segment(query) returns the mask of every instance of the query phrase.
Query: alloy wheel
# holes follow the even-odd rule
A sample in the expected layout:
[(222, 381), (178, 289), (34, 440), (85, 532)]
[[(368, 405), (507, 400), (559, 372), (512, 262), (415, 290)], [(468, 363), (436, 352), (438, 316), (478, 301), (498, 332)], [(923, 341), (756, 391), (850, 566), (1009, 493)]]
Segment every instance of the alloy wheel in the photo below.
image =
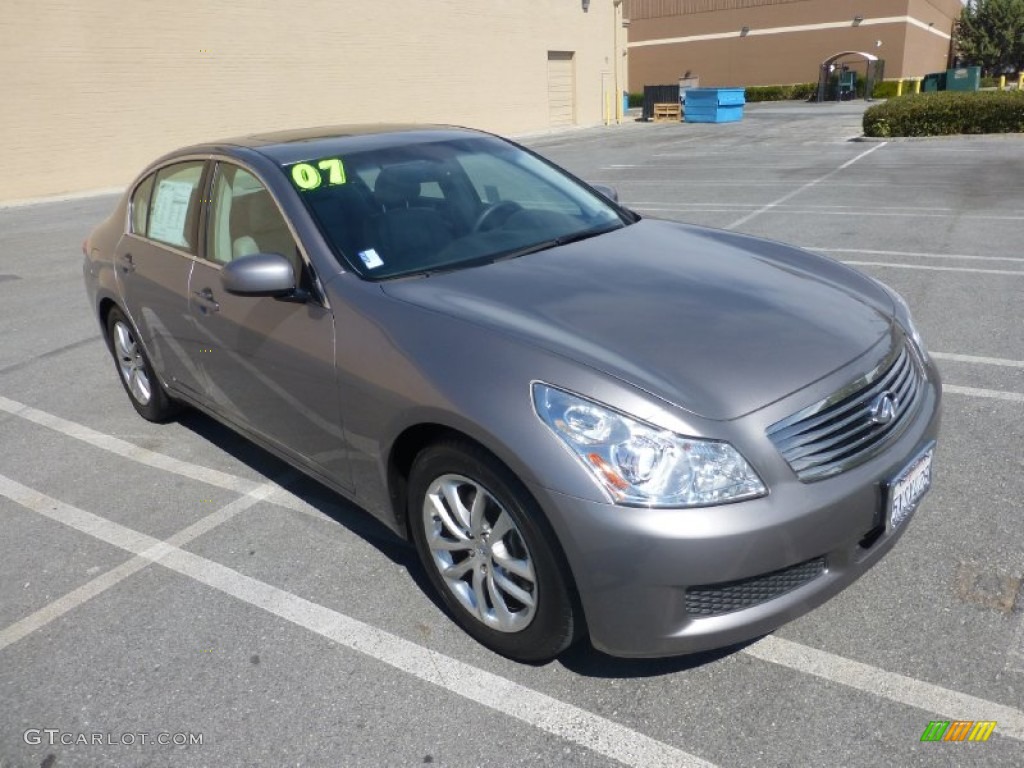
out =
[(508, 633), (521, 631), (529, 625), (536, 613), (538, 592), (533, 559), (513, 518), (491, 492), (475, 481), (457, 474), (444, 474), (431, 482), (424, 497), (422, 513), (427, 545), (434, 565), (448, 588), (466, 610), (489, 628)]
[(152, 397), (152, 387), (146, 368), (146, 364), (139, 346), (131, 330), (126, 323), (119, 320), (115, 322), (113, 330), (114, 350), (119, 370), (132, 397), (141, 405), (147, 405)]

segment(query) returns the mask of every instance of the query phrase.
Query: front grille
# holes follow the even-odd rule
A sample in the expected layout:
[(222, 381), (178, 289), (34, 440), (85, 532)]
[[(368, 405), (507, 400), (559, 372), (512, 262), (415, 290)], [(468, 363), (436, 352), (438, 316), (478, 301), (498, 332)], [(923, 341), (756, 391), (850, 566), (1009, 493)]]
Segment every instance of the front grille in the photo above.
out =
[[(917, 408), (923, 388), (924, 374), (915, 354), (904, 343), (874, 370), (834, 395), (771, 426), (767, 431), (769, 438), (802, 481), (815, 480), (839, 473), (866, 461), (903, 432)], [(888, 392), (895, 399), (889, 422), (880, 423), (873, 418), (872, 410), (881, 396)]]
[(691, 587), (686, 589), (686, 611), (697, 616), (716, 616), (736, 611), (769, 601), (808, 583), (825, 572), (825, 557), (818, 557), (784, 569), (737, 581)]

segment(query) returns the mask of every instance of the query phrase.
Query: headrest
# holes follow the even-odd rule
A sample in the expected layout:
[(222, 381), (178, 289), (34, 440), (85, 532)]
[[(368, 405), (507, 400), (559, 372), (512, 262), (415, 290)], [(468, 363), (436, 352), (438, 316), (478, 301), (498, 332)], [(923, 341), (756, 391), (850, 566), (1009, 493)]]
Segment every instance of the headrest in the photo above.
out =
[(276, 228), (280, 219), (280, 214), (270, 194), (265, 189), (235, 199), (243, 202), (248, 218), (249, 226), (252, 231), (259, 232), (271, 228)]
[(374, 193), (379, 203), (387, 208), (405, 205), (420, 195), (420, 181), (410, 170), (401, 166), (391, 166), (382, 169), (375, 181), (374, 188)]

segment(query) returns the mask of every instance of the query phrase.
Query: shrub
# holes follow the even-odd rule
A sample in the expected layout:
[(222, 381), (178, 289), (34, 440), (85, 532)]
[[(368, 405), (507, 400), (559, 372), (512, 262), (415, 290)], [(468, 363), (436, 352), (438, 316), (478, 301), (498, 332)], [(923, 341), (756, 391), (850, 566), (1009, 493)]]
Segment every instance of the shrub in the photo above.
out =
[(781, 86), (754, 86), (745, 88), (745, 98), (748, 103), (783, 100), (788, 98), (788, 88)]
[(802, 83), (790, 85), (753, 86), (746, 88), (746, 101), (749, 103), (798, 99), (807, 100), (816, 93), (817, 85), (813, 83)]
[(790, 98), (798, 100), (809, 100), (817, 97), (818, 83), (801, 83), (791, 86), (792, 92)]
[(628, 105), (630, 108), (641, 107), (643, 106), (644, 95), (641, 91), (636, 93), (629, 93), (628, 98)]
[[(875, 84), (872, 94), (872, 97), (876, 99), (889, 99), (897, 96), (898, 81), (884, 81)], [(913, 90), (913, 83), (909, 81), (905, 81), (903, 85), (904, 94)]]
[(942, 92), (905, 95), (871, 107), (864, 113), (863, 124), (865, 136), (885, 137), (1024, 132), (1024, 92), (1011, 91), (959, 92)]

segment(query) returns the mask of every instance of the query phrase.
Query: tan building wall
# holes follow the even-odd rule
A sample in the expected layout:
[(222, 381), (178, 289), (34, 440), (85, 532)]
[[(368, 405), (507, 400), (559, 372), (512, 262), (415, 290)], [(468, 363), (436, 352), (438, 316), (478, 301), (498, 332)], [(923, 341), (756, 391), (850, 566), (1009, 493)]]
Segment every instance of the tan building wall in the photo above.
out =
[[(950, 41), (917, 26), (910, 26), (907, 31), (903, 65), (898, 76), (907, 77), (921, 77), (929, 73), (946, 69), (949, 63)], [(951, 36), (954, 32), (955, 22), (963, 8), (959, 0), (909, 0), (908, 15), (930, 25), (930, 29), (937, 30)]]
[(646, 85), (674, 83), (689, 70), (704, 86), (746, 86), (816, 82), (820, 63), (831, 55), (848, 50), (866, 52), (885, 60), (885, 77), (892, 78), (918, 76), (946, 68), (954, 19), (961, 9), (960, 0), (631, 0), (628, 56), (630, 91), (640, 91)]
[[(550, 125), (548, 51), (573, 52), (572, 121), (577, 125), (600, 124), (613, 100), (616, 64), (624, 88), (622, 11), (609, 0), (593, 0), (587, 13), (579, 0), (386, 0), (361, 2), (329, 0), (216, 0), (0, 0), (0, 105), (0, 201), (124, 185), (152, 158), (183, 144), (246, 133), (325, 124), (381, 122), (434, 122), (466, 125), (508, 134), (544, 130)], [(618, 34), (619, 57), (613, 49)]]

